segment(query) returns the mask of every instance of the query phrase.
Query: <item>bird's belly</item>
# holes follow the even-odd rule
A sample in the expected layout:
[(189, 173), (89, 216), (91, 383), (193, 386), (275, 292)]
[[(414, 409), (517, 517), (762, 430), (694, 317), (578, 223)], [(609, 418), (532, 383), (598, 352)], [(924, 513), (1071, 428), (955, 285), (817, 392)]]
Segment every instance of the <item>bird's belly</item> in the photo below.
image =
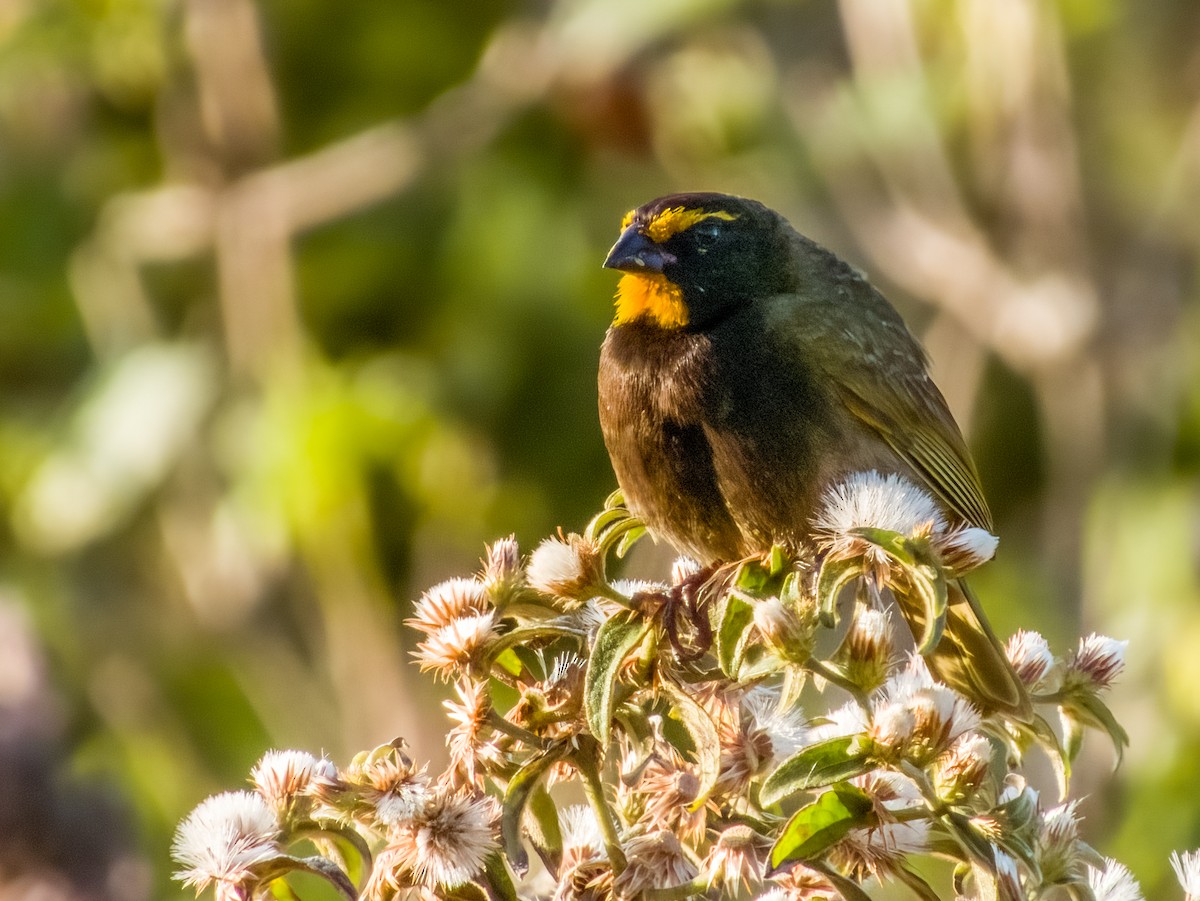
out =
[(639, 516), (656, 536), (703, 562), (740, 557), (746, 552), (740, 532), (728, 510), (717, 480), (713, 456), (701, 415), (706, 379), (706, 341), (686, 335), (625, 326), (611, 331), (602, 349), (599, 382), (600, 419), (604, 438), (619, 485), (631, 510)]

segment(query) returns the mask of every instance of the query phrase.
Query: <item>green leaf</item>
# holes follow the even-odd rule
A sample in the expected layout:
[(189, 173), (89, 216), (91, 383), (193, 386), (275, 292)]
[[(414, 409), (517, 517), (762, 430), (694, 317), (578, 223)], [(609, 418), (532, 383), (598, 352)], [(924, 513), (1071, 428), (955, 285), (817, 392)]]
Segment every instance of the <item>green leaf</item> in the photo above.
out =
[(318, 822), (299, 823), (292, 831), (293, 838), (311, 840), (320, 847), (320, 843), (325, 842), (333, 845), (342, 860), (347, 877), (356, 885), (362, 884), (371, 867), (372, 856), (369, 846), (360, 833), (348, 826), (340, 826), (332, 822)]
[(1035, 713), (1031, 722), (1024, 726), (1023, 731), (1028, 731), (1046, 753), (1055, 772), (1059, 793), (1059, 801), (1064, 802), (1068, 796), (1072, 763), (1072, 759), (1047, 720), (1039, 714)]
[(509, 649), (517, 646), (528, 647), (538, 642), (548, 642), (562, 638), (578, 641), (580, 633), (557, 622), (551, 621), (520, 626), (496, 638), (489, 647), (494, 659)]
[(637, 540), (644, 536), (646, 529), (641, 520), (631, 513), (625, 505), (623, 495), (619, 489), (606, 498), (605, 508), (590, 521), (584, 532), (584, 537), (599, 545), (603, 554), (615, 547), (617, 556), (622, 558)]
[[(991, 842), (980, 834), (969, 818), (957, 812), (949, 811), (938, 819), (951, 838), (966, 855), (973, 867), (978, 866), (991, 867), (995, 865)], [(937, 849), (935, 840), (931, 844), (945, 856), (956, 856), (949, 848)]]
[[(259, 877), (261, 885), (266, 886), (292, 873), (305, 873), (322, 878), (348, 901), (356, 901), (358, 894), (357, 890), (344, 871), (333, 862), (323, 857), (315, 856), (300, 858), (285, 855), (281, 855), (255, 867), (255, 874)], [(289, 887), (286, 891), (290, 894), (294, 894)]]
[(547, 677), (545, 662), (539, 653), (532, 648), (519, 643), (508, 648), (516, 655), (522, 665), (523, 671), (529, 674), (536, 680), (542, 680)]
[(910, 888), (914, 894), (923, 901), (941, 901), (940, 897), (930, 884), (921, 876), (902, 862), (894, 871), (897, 879)]
[(539, 783), (535, 788), (527, 804), (528, 817), (526, 830), (529, 838), (547, 869), (556, 874), (561, 863), (563, 843), (557, 807), (549, 792)]
[(754, 609), (751, 603), (736, 594), (729, 593), (724, 600), (719, 627), (716, 637), (716, 649), (719, 664), (723, 673), (731, 679), (736, 679), (741, 665), (754, 616)]
[(948, 593), (944, 571), (934, 555), (927, 539), (910, 537), (894, 531), (863, 527), (853, 531), (881, 549), (901, 565), (910, 584), (925, 610), (925, 630), (918, 644), (918, 653), (926, 655), (932, 652), (940, 641), (944, 629), (948, 600)]
[(519, 676), (524, 668), (520, 658), (511, 647), (506, 648), (494, 655), (492, 663), (513, 676)]
[(739, 568), (734, 579), (734, 587), (752, 596), (760, 596), (768, 592), (771, 581), (771, 573), (758, 559), (746, 560)]
[(484, 872), (485, 880), (491, 889), (489, 893), (490, 901), (520, 901), (514, 884), (503, 855), (493, 852), (485, 857)]
[(704, 805), (720, 774), (720, 742), (716, 725), (710, 716), (694, 699), (681, 689), (668, 683), (663, 683), (662, 689), (692, 742), (696, 760), (699, 784), (696, 797), (688, 808), (695, 812)]
[(1110, 738), (1119, 764), (1123, 758), (1123, 750), (1129, 743), (1128, 734), (1115, 718), (1107, 706), (1095, 693), (1088, 691), (1080, 691), (1063, 704), (1061, 708), (1065, 719), (1068, 714), (1085, 725), (1105, 731)]
[(587, 668), (584, 693), (586, 715), (589, 727), (602, 749), (606, 749), (610, 740), (615, 684), (620, 667), (631, 652), (639, 645), (649, 628), (649, 623), (627, 612), (621, 612), (609, 619), (599, 629)]
[(766, 808), (799, 792), (826, 786), (861, 775), (876, 767), (869, 754), (869, 745), (859, 736), (840, 736), (822, 741), (805, 748), (783, 761), (762, 784), (759, 803)]
[(772, 577), (776, 577), (782, 573), (786, 565), (787, 560), (784, 549), (781, 545), (776, 544), (772, 546), (769, 557), (768, 566), (769, 573)]
[(833, 628), (838, 624), (837, 602), (844, 588), (863, 573), (862, 561), (858, 558), (832, 561), (826, 560), (820, 566), (817, 584), (817, 600), (821, 624), (828, 628)]
[(797, 811), (786, 823), (770, 852), (769, 860), (771, 873), (778, 871), (785, 863), (817, 857), (845, 836), (851, 829), (875, 825), (876, 819), (870, 797), (861, 790), (847, 783), (840, 783), (824, 793), (815, 801)]
[(639, 522), (625, 531), (615, 549), (615, 553), (617, 557), (623, 559), (631, 548), (642, 538), (647, 534), (647, 528)]
[(555, 763), (563, 758), (571, 748), (565, 741), (530, 759), (510, 780), (506, 789), (502, 807), (501, 832), (505, 854), (515, 870), (522, 874), (528, 869), (528, 857), (523, 846), (521, 832), (522, 817), (529, 799), (544, 773)]

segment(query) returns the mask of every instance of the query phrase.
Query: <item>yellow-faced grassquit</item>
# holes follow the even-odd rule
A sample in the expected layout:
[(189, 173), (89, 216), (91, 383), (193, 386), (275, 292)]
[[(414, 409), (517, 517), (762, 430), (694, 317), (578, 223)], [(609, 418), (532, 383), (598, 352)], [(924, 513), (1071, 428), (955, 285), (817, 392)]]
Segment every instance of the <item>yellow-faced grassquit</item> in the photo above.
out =
[[(606, 445), (627, 503), (653, 533), (706, 565), (768, 552), (774, 543), (803, 549), (825, 493), (852, 473), (871, 471), (902, 476), (932, 493), (950, 522), (991, 530), (991, 518), (970, 453), (941, 393), (928, 375), (926, 355), (889, 302), (848, 264), (793, 229), (781, 215), (755, 201), (711, 192), (665, 196), (628, 213), (604, 266), (621, 271), (615, 318), (603, 344), (599, 373), (599, 412)], [(951, 585), (945, 632), (928, 661), (938, 676), (983, 707), (1027, 718), (1030, 702), (976, 601), (960, 582)]]

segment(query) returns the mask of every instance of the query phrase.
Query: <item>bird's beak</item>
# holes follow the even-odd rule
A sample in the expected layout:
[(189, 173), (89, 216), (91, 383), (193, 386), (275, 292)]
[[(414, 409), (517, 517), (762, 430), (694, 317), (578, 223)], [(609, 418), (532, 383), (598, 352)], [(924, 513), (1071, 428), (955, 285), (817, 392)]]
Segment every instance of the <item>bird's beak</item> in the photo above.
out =
[(635, 226), (629, 226), (621, 235), (610, 251), (603, 265), (603, 267), (628, 272), (647, 272), (662, 273), (665, 265), (674, 261), (675, 257), (663, 250), (661, 246), (642, 233)]

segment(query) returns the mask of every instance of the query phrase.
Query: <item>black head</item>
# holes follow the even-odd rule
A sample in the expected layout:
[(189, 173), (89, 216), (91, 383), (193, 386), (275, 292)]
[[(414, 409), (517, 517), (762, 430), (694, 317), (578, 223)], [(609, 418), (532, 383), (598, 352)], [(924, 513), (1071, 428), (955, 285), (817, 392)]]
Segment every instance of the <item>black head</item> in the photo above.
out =
[[(629, 213), (622, 224), (622, 233), (603, 265), (626, 272), (618, 297), (617, 324), (648, 313), (663, 325), (701, 330), (734, 309), (755, 299), (789, 289), (793, 276), (789, 262), (789, 224), (778, 214), (756, 201), (719, 193), (694, 193), (663, 196)], [(681, 301), (683, 309), (669, 316), (656, 307)], [(632, 293), (623, 315), (622, 304), (626, 290)]]

